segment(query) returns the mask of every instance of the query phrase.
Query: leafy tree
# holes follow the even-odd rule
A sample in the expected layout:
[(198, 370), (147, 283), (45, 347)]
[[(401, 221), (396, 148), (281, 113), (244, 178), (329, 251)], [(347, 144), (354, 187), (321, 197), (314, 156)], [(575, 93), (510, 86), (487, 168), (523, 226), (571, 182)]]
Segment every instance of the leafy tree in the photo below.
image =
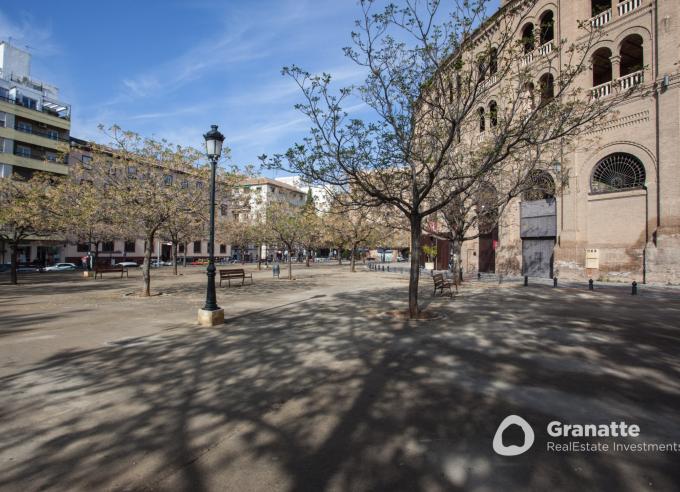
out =
[(55, 193), (55, 182), (64, 178), (52, 177), (42, 174), (37, 174), (26, 180), (15, 177), (0, 179), (0, 237), (11, 249), (11, 261), (10, 280), (12, 284), (18, 284), (17, 269), (19, 244), (28, 238), (43, 237), (48, 237), (60, 228), (54, 214), (58, 207), (58, 199)]
[(267, 205), (266, 212), (266, 219), (265, 226), (271, 241), (282, 245), (288, 252), (288, 279), (292, 281), (292, 260), (293, 254), (303, 242), (304, 232), (305, 215), (299, 207), (295, 207), (285, 202), (279, 201), (275, 201)]
[[(367, 73), (365, 81), (357, 87), (334, 90), (330, 74), (315, 76), (295, 66), (282, 70), (301, 88), (302, 102), (295, 107), (311, 121), (311, 135), (282, 155), (264, 160), (266, 165), (300, 175), (305, 182), (320, 183), (345, 191), (360, 190), (364, 206), (387, 206), (399, 210), (410, 226), (411, 263), (409, 285), (409, 317), (418, 317), (419, 258), (424, 221), (462, 195), (473, 195), (489, 182), (510, 202), (535, 170), (549, 169), (561, 146), (595, 129), (630, 92), (597, 99), (581, 88), (584, 72), (589, 69), (591, 49), (602, 34), (587, 23), (577, 43), (555, 42), (552, 51), (527, 53), (520, 34), (538, 0), (530, 0), (506, 9), (502, 16), (487, 16), (488, 0), (456, 0), (447, 13), (439, 0), (406, 2), (402, 8), (391, 3), (381, 9), (376, 0), (360, 0), (361, 15), (352, 34), (353, 46), (345, 49), (346, 55)], [(374, 113), (366, 121), (350, 116), (344, 107), (355, 104), (358, 97)], [(546, 71), (554, 73), (553, 83), (534, 83)], [(475, 207), (474, 201), (464, 201), (467, 207)]]

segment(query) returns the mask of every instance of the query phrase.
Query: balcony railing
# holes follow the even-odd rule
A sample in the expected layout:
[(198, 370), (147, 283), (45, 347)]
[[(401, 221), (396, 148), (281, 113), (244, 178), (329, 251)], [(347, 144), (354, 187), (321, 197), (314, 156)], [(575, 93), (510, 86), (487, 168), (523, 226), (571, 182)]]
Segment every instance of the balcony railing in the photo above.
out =
[(534, 57), (534, 51), (533, 51), (526, 54), (521, 61), (521, 67), (525, 67), (533, 63)]
[(611, 21), (612, 17), (612, 11), (613, 10), (609, 9), (591, 18), (590, 22), (592, 27), (598, 28), (603, 26), (607, 24)]
[(640, 84), (644, 81), (644, 70), (639, 71), (635, 72), (620, 78), (619, 81), (620, 88), (623, 90), (627, 90)]
[(544, 56), (548, 55), (549, 54), (553, 51), (553, 42), (551, 41), (546, 42), (546, 43), (539, 47), (538, 51), (539, 55)]
[(614, 81), (607, 82), (594, 87), (591, 90), (592, 97), (596, 99), (609, 96), (613, 91), (616, 86), (621, 90), (625, 91), (643, 83), (644, 81), (644, 71), (641, 70), (622, 77)]
[(53, 132), (35, 129), (35, 128), (30, 129), (26, 127), (18, 126), (20, 125), (15, 125), (15, 130), (25, 133), (39, 136), (57, 141), (65, 142), (69, 142), (69, 138), (62, 138), (58, 132)]
[(611, 95), (612, 89), (612, 82), (610, 81), (603, 84), (593, 87), (591, 91), (593, 98), (597, 99)]
[(618, 4), (618, 15), (623, 16), (637, 9), (641, 6), (641, 0), (628, 0)]
[[(61, 119), (70, 120), (70, 112), (67, 107), (64, 111), (57, 111), (48, 107), (44, 105), (39, 109), (35, 107), (26, 106), (19, 100), (12, 99), (4, 96), (0, 96), (0, 101), (1, 101), (19, 106), (35, 111), (50, 115)], [(52, 103), (48, 103), (56, 107), (59, 106)]]
[(482, 82), (481, 81), (480, 88), (483, 90), (496, 84), (497, 80), (497, 75), (493, 74)]

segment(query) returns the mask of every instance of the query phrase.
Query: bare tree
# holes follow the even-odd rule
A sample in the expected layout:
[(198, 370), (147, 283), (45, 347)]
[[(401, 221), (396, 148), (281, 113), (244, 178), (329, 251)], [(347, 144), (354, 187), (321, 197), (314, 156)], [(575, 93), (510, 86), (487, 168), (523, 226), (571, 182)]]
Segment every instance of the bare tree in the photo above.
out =
[[(360, 190), (366, 206), (388, 206), (400, 211), (410, 226), (411, 263), (409, 287), (409, 316), (418, 317), (420, 238), (424, 220), (457, 200), (473, 206), (475, 202), (460, 198), (473, 195), (486, 183), (492, 183), (506, 202), (513, 199), (534, 170), (547, 169), (559, 146), (591, 131), (627, 94), (619, 93), (607, 98), (596, 98), (581, 88), (585, 70), (589, 69), (591, 48), (600, 34), (584, 22), (584, 32), (576, 44), (555, 40), (549, 50), (536, 50), (535, 40), (525, 37), (521, 31), (537, 0), (509, 2), (503, 9), (503, 15), (487, 16), (488, 0), (456, 0), (447, 13), (439, 0), (406, 0), (403, 7), (390, 4), (381, 9), (377, 0), (360, 0), (361, 15), (352, 34), (353, 46), (345, 49), (346, 55), (368, 74), (359, 87), (334, 90), (328, 73), (316, 77), (295, 66), (283, 69), (300, 87), (304, 101), (295, 107), (311, 121), (311, 134), (284, 154), (262, 159), (270, 166), (297, 173), (308, 183), (324, 183), (338, 190)], [(373, 111), (373, 117), (364, 121), (350, 116), (344, 107), (353, 103), (357, 96)], [(542, 83), (535, 82), (543, 72), (551, 75)]]

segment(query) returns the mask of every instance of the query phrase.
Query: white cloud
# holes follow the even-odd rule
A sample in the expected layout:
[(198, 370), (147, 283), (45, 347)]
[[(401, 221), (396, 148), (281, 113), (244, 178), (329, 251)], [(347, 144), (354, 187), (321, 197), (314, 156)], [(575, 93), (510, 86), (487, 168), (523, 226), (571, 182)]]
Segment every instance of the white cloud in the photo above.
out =
[(53, 38), (53, 33), (51, 25), (38, 20), (30, 14), (23, 12), (19, 14), (19, 19), (15, 21), (11, 20), (7, 15), (0, 11), (0, 33), (1, 39), (8, 41), (17, 48), (24, 49), (33, 54), (48, 55), (53, 55), (61, 51)]

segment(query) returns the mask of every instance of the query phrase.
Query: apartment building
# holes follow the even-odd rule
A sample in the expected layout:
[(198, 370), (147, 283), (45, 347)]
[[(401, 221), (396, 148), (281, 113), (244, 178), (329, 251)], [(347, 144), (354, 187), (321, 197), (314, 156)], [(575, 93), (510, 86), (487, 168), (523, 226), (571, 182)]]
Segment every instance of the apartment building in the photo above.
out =
[[(644, 90), (624, 103), (613, 117), (592, 134), (586, 136), (565, 152), (554, 173), (544, 173), (544, 194), (526, 193), (509, 205), (495, 230), (463, 244), (462, 267), (468, 272), (486, 272), (506, 275), (521, 274), (530, 276), (674, 283), (680, 282), (680, 61), (680, 2), (652, 0), (543, 0), (527, 3), (520, 0), (505, 0), (496, 16), (502, 16), (511, 9), (528, 5), (524, 25), (519, 26), (518, 37), (526, 41), (524, 63), (532, 68), (538, 86), (549, 93), (558, 77), (559, 67), (542, 67), (541, 57), (553, 51), (559, 41), (576, 42), (584, 35), (578, 23), (584, 21), (603, 34), (589, 53), (590, 68), (580, 80), (585, 94), (593, 98), (605, 98), (634, 86), (641, 86)], [(485, 115), (488, 123), (494, 102), (490, 99), (488, 108), (480, 108), (480, 142), (493, 124), (483, 125)], [(500, 83), (491, 73), (487, 84)], [(555, 182), (566, 182), (565, 188), (555, 187)], [(538, 222), (544, 225), (538, 229), (528, 226)]]
[[(61, 147), (68, 145), (70, 129), (70, 106), (60, 100), (57, 87), (31, 77), (31, 54), (15, 47), (4, 41), (0, 41), (0, 179), (13, 176), (28, 178), (37, 171), (46, 172), (64, 175), (68, 173), (68, 167), (60, 155)], [(44, 263), (63, 261), (63, 241), (42, 239), (26, 239), (19, 249), (19, 263), (35, 262)], [(9, 262), (9, 252), (4, 249), (0, 252), (1, 262)]]

